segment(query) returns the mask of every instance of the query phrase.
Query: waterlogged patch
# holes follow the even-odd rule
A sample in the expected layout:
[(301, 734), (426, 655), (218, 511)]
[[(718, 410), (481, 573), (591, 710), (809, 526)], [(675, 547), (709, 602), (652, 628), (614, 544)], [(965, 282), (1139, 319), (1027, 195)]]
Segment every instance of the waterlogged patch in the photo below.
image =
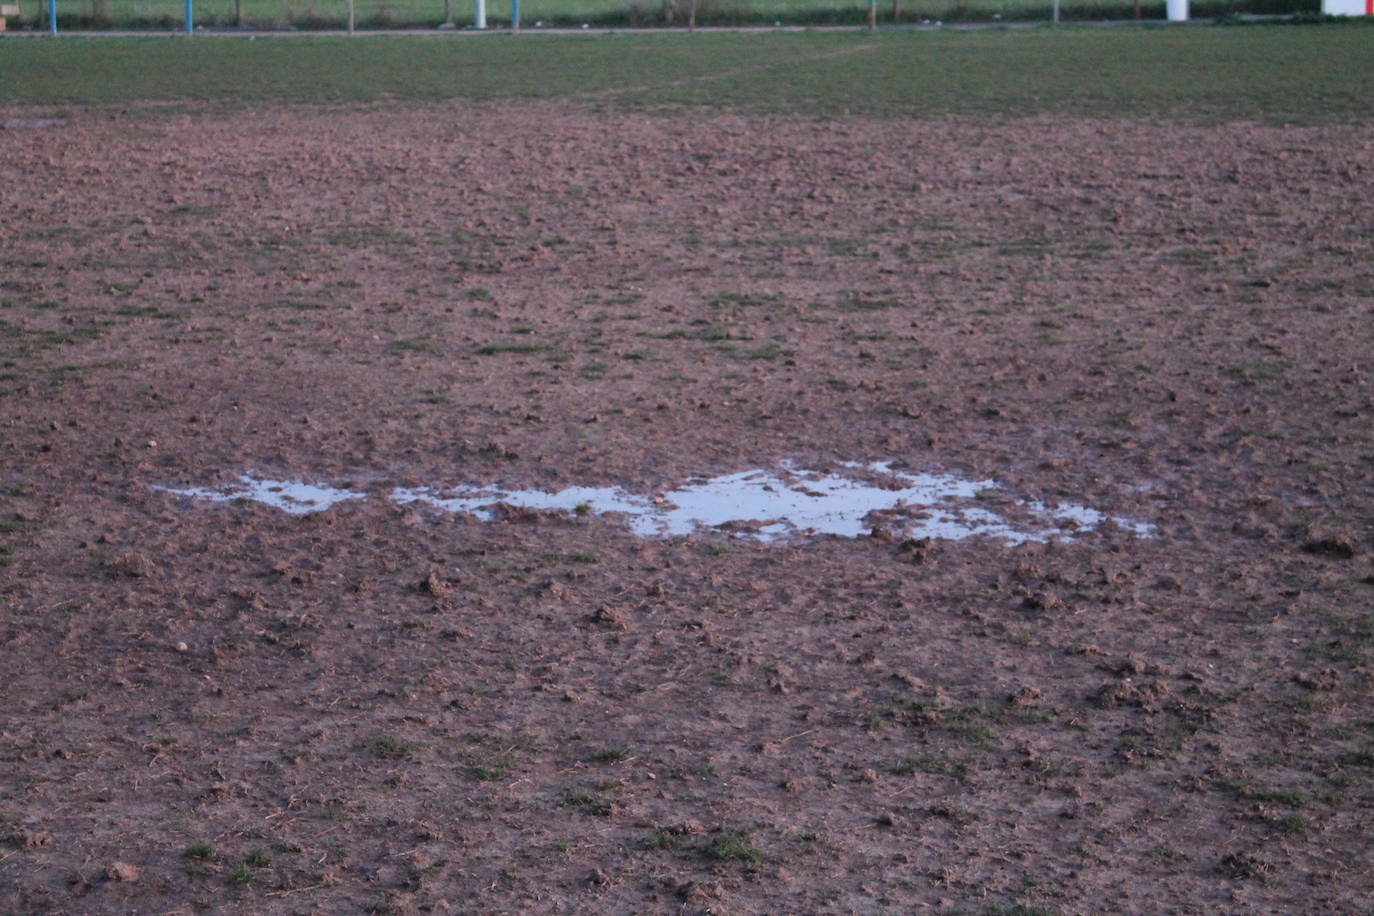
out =
[(298, 481), (283, 481), (256, 478), (248, 473), (239, 478), (240, 483), (227, 485), (218, 489), (194, 487), (188, 488), (154, 487), (165, 492), (219, 502), (226, 502), (242, 499), (256, 501), (293, 514), (306, 514), (322, 511), (344, 501), (363, 498), (364, 494), (349, 490), (314, 485)]
[(635, 526), (641, 534), (685, 535), (699, 525), (733, 528), (766, 539), (797, 532), (857, 537), (877, 525), (913, 536), (959, 539), (981, 533), (1020, 541), (1026, 538), (993, 513), (980, 507), (954, 508), (952, 503), (974, 499), (980, 490), (993, 487), (993, 481), (970, 481), (947, 475), (898, 473), (882, 463), (868, 466), (849, 464), (844, 467), (881, 474), (879, 483), (868, 483), (840, 474), (787, 473), (781, 477), (758, 469), (691, 483), (665, 496), (673, 506), (658, 519), (642, 519)]
[(467, 488), (459, 487), (442, 491), (426, 488), (393, 490), (389, 498), (400, 504), (423, 503), (448, 512), (465, 512), (489, 521), (493, 519), (493, 511), (500, 505), (544, 511), (561, 511), (598, 514), (623, 513), (633, 518), (653, 511), (653, 500), (629, 494), (617, 488), (572, 487), (556, 492), (533, 490), (504, 490), (497, 488)]
[[(890, 463), (848, 463), (842, 472), (826, 474), (785, 467), (779, 471), (752, 470), (711, 478), (695, 479), (658, 496), (637, 495), (614, 487), (571, 487), (555, 492), (494, 487), (395, 488), (384, 496), (397, 504), (423, 505), (445, 512), (469, 514), (490, 522), (503, 507), (612, 516), (622, 520), (643, 537), (681, 537), (707, 527), (765, 541), (800, 535), (860, 536), (879, 526), (896, 536), (959, 539), (982, 535), (1017, 543), (1063, 537), (1111, 523), (1143, 537), (1154, 537), (1154, 526), (1108, 515), (1086, 506), (1012, 500), (994, 480), (973, 481), (951, 475), (909, 473), (893, 469)], [(267, 480), (244, 474), (239, 484), (216, 489), (160, 487), (165, 492), (220, 501), (251, 499), (297, 514), (320, 511), (347, 500), (364, 498), (365, 493), (289, 481)]]

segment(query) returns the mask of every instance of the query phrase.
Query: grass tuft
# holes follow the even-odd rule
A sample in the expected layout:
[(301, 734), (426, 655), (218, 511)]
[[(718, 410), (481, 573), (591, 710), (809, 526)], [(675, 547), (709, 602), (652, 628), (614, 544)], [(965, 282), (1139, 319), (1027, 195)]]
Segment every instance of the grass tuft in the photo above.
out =
[(705, 844), (704, 853), (711, 861), (739, 863), (751, 867), (761, 865), (766, 859), (766, 854), (760, 849), (749, 842), (747, 831), (727, 829), (718, 832)]
[(204, 841), (198, 841), (193, 843), (185, 849), (183, 854), (185, 858), (201, 861), (209, 860), (217, 854), (215, 848), (211, 843)]

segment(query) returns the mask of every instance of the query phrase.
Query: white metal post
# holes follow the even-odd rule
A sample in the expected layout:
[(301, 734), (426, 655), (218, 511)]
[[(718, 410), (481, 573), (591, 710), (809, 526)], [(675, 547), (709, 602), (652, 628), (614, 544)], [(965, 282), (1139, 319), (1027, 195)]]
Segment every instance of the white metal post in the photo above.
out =
[(487, 27), (486, 18), (486, 4), (485, 0), (476, 0), (475, 21), (475, 29), (484, 29)]

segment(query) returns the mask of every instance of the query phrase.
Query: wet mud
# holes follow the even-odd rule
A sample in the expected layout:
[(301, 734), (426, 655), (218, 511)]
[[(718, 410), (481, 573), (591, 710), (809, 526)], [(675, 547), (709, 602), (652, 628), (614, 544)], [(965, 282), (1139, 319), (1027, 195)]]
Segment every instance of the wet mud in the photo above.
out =
[(1374, 891), (1368, 812), (1374, 802), (1372, 488), (1373, 128), (1043, 119), (984, 122), (793, 118), (437, 105), (326, 110), (0, 111), (0, 122), (61, 116), (60, 130), (0, 130), (0, 910), (19, 913), (634, 912), (1360, 912)]

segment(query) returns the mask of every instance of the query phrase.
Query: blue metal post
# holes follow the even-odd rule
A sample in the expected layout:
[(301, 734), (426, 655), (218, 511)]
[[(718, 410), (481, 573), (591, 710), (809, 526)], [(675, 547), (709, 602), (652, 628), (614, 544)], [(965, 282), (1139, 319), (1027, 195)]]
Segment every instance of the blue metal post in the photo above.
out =
[(55, 4), (57, 0), (48, 0), (49, 26), (50, 34), (55, 37), (58, 33)]
[(193, 0), (185, 0), (185, 11), (184, 15), (185, 23), (184, 30), (187, 35), (192, 34), (193, 28)]
[(512, 32), (518, 32), (520, 28), (519, 0), (512, 0)]

